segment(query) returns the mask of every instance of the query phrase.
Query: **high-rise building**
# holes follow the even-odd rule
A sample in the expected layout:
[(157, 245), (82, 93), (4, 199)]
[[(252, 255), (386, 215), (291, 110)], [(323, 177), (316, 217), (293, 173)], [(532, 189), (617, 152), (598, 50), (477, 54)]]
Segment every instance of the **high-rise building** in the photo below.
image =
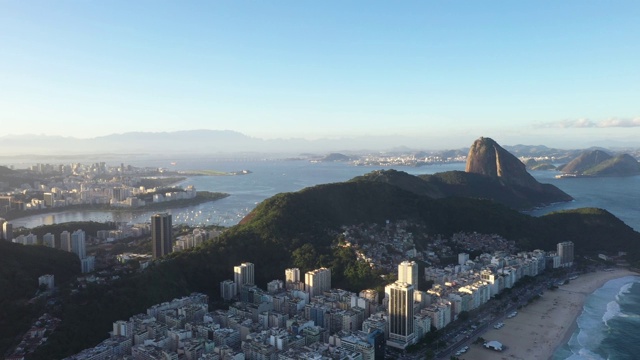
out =
[(574, 245), (572, 241), (562, 242), (557, 244), (557, 253), (560, 258), (562, 267), (570, 267), (573, 265), (574, 257)]
[(25, 244), (28, 245), (38, 245), (38, 239), (37, 235), (30, 233), (25, 237)]
[(300, 270), (297, 268), (290, 268), (285, 270), (285, 281), (288, 282), (299, 282), (300, 280)]
[(48, 233), (43, 236), (43, 245), (48, 247), (55, 248), (56, 246), (55, 241), (55, 237), (53, 234), (49, 233)]
[(88, 256), (82, 259), (81, 260), (81, 272), (84, 273), (88, 273), (94, 270), (95, 266), (95, 257), (93, 256)]
[(77, 230), (71, 234), (71, 251), (78, 255), (79, 259), (86, 259), (86, 249), (85, 232), (81, 230)]
[(10, 222), (7, 221), (3, 223), (2, 228), (2, 232), (4, 240), (8, 241), (12, 241), (13, 240), (13, 236), (12, 225)]
[(220, 283), (220, 287), (221, 297), (226, 301), (228, 301), (232, 299), (237, 293), (237, 286), (235, 282), (231, 280), (225, 280)]
[(413, 261), (402, 261), (398, 266), (398, 281), (407, 283), (412, 285), (416, 288), (418, 285), (418, 279), (419, 275), (418, 270), (418, 264)]
[(113, 327), (112, 336), (119, 336), (132, 337), (134, 323), (131, 321), (127, 321), (119, 320), (113, 323)]
[(385, 292), (389, 299), (388, 311), (389, 333), (389, 340), (388, 345), (404, 348), (414, 342), (415, 338), (413, 321), (414, 317), (413, 305), (414, 291), (413, 285), (403, 282), (398, 281), (385, 287)]
[(285, 270), (285, 288), (288, 290), (297, 290), (304, 291), (304, 283), (300, 281), (300, 270), (297, 268), (290, 268)]
[(4, 236), (4, 230), (3, 232), (4, 225), (6, 222), (7, 221), (3, 218), (0, 218), (0, 239), (6, 240)]
[(156, 259), (166, 255), (172, 252), (172, 215), (165, 213), (160, 213), (158, 214), (154, 214), (151, 218), (152, 247), (152, 254), (154, 259)]
[(458, 256), (458, 264), (461, 265), (465, 265), (466, 263), (469, 259), (469, 254), (467, 253), (459, 253)]
[(122, 201), (126, 199), (127, 195), (127, 189), (122, 187), (117, 187), (112, 189), (113, 193), (113, 199), (117, 200), (118, 201)]
[(70, 252), (72, 251), (71, 240), (71, 234), (67, 231), (63, 231), (60, 235), (60, 244), (61, 250), (68, 251), (66, 252)]
[(305, 291), (310, 294), (311, 297), (321, 295), (323, 294), (323, 292), (331, 289), (331, 273), (330, 269), (325, 268), (321, 268), (305, 273)]
[(43, 197), (45, 206), (49, 207), (53, 207), (55, 203), (56, 198), (56, 194), (54, 193), (46, 192), (48, 193), (44, 193)]
[(235, 290), (239, 293), (244, 285), (255, 285), (254, 270), (254, 264), (247, 262), (234, 267), (234, 281), (236, 284), (237, 290)]

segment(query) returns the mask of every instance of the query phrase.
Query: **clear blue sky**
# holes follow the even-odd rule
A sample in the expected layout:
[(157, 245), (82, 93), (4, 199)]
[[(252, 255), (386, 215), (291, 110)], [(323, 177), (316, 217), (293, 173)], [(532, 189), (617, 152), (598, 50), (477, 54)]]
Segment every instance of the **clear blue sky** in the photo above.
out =
[(616, 140), (640, 139), (640, 3), (636, 0), (486, 1), (21, 1), (0, 0), (0, 122), (4, 134), (44, 134), (89, 137), (133, 131), (168, 131), (198, 129), (228, 129), (263, 138), (291, 137), (314, 138), (394, 134), (416, 136), (463, 145), (480, 136), (489, 136), (505, 144), (525, 143), (557, 145), (603, 139)]

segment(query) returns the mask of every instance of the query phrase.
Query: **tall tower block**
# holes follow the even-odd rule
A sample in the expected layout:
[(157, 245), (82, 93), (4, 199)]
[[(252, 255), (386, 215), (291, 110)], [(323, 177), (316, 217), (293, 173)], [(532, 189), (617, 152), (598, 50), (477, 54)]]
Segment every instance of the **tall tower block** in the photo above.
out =
[(158, 214), (154, 214), (151, 218), (152, 246), (152, 254), (154, 259), (156, 259), (166, 255), (172, 252), (172, 215), (165, 213), (160, 213)]

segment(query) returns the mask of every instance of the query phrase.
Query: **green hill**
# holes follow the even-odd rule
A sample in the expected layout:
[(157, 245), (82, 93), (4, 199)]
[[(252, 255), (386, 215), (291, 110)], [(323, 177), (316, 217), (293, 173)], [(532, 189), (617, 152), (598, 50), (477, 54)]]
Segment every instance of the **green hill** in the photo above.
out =
[(564, 173), (576, 174), (594, 176), (627, 176), (640, 174), (640, 163), (633, 157), (627, 154), (621, 154), (612, 156), (601, 150), (593, 150), (595, 151), (584, 152), (567, 164), (557, 168)]
[(640, 174), (640, 163), (633, 157), (627, 154), (622, 154), (601, 162), (598, 164), (584, 171), (584, 175), (603, 176), (623, 176), (636, 175)]
[(462, 197), (492, 200), (514, 209), (529, 209), (544, 204), (561, 201), (568, 201), (572, 199), (569, 195), (561, 191), (554, 186), (547, 184), (538, 184), (535, 189), (515, 183), (511, 184), (492, 177), (480, 174), (460, 171), (453, 171), (438, 173), (431, 175), (421, 175), (415, 176), (395, 170), (379, 170), (356, 178), (351, 181), (366, 181), (387, 183), (418, 195), (428, 196), (433, 198), (456, 197)]
[(38, 302), (30, 302), (38, 290), (38, 277), (47, 274), (54, 274), (56, 285), (66, 283), (80, 272), (80, 262), (78, 257), (74, 254), (41, 246), (25, 246), (4, 241), (0, 241), (0, 320), (0, 355), (4, 353), (14, 340), (15, 334), (21, 334), (29, 328), (32, 320), (40, 315), (39, 311), (42, 305)]
[(19, 171), (13, 170), (4, 166), (0, 166), (0, 190), (9, 191), (25, 183), (29, 183), (33, 184), (33, 181), (37, 179), (31, 175), (27, 174), (23, 171)]
[(11, 175), (12, 175), (16, 172), (15, 171), (8, 168), (4, 166), (0, 166), (0, 176)]

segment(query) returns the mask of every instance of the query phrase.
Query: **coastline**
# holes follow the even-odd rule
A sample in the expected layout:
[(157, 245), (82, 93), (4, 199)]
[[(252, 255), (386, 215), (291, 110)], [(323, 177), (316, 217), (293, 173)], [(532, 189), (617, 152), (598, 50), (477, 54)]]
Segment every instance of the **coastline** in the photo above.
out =
[(483, 348), (482, 344), (472, 344), (469, 351), (458, 358), (463, 359), (485, 360), (496, 359), (551, 359), (556, 350), (568, 342), (577, 328), (576, 320), (583, 311), (584, 304), (588, 296), (604, 285), (607, 281), (627, 276), (640, 275), (627, 269), (615, 269), (611, 271), (601, 271), (585, 274), (565, 285), (561, 286), (555, 290), (546, 290), (539, 299), (520, 309), (516, 317), (503, 320), (505, 324), (504, 328), (497, 330), (491, 326), (488, 331), (481, 335), (486, 341), (495, 340), (500, 341), (506, 349), (499, 353)]
[(192, 199), (176, 200), (157, 203), (150, 203), (144, 206), (132, 207), (119, 207), (107, 205), (95, 205), (85, 204), (51, 208), (31, 210), (18, 213), (10, 213), (0, 216), (9, 221), (17, 221), (34, 216), (53, 214), (65, 212), (80, 211), (104, 211), (116, 213), (119, 212), (125, 213), (144, 212), (167, 209), (176, 209), (199, 205), (208, 202), (219, 200), (230, 196), (230, 194), (205, 191), (197, 191), (197, 196)]

